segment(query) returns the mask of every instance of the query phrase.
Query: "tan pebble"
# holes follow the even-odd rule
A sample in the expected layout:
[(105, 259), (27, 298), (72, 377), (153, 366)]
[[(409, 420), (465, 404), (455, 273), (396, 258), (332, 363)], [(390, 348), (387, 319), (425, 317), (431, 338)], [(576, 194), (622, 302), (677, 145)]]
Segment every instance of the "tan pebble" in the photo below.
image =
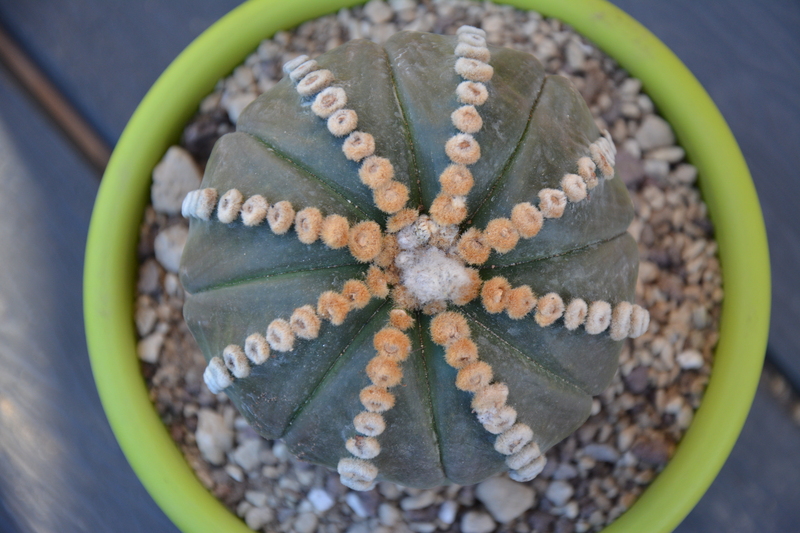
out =
[(532, 441), (519, 450), (506, 458), (506, 464), (510, 469), (517, 470), (525, 466), (536, 459), (541, 456), (541, 451), (537, 443)]
[(556, 189), (543, 189), (538, 193), (539, 201), (539, 208), (544, 218), (559, 218), (563, 215), (567, 201), (565, 193), (563, 191)]
[(616, 305), (613, 310), (610, 328), (610, 336), (614, 341), (619, 341), (627, 337), (629, 333), (631, 325), (631, 320), (633, 308), (632, 304), (623, 301)]
[(268, 326), (266, 334), (266, 338), (272, 349), (281, 352), (287, 352), (292, 350), (294, 346), (295, 336), (289, 323), (283, 319), (275, 319)]
[(578, 173), (586, 184), (587, 188), (591, 190), (598, 184), (598, 179), (596, 173), (596, 166), (590, 157), (581, 157), (578, 161)]
[(358, 122), (358, 117), (356, 112), (351, 109), (340, 109), (332, 114), (327, 121), (327, 127), (330, 133), (337, 137), (341, 137), (349, 134), (356, 129)]
[[(475, 47), (486, 47), (485, 35), (482, 35), (475, 33), (464, 32), (466, 33), (459, 34), (458, 37), (459, 42), (468, 44)], [(487, 81), (485, 80), (477, 80), (480, 81)]]
[(516, 423), (506, 431), (499, 435), (495, 442), (494, 449), (500, 453), (506, 455), (511, 455), (519, 451), (533, 439), (533, 432), (530, 427), (522, 423)]
[(633, 305), (631, 315), (631, 320), (630, 329), (628, 335), (631, 338), (637, 338), (646, 332), (649, 326), (650, 318), (649, 312), (640, 306), (638, 305)]
[(386, 388), (375, 385), (371, 385), (362, 389), (359, 395), (359, 398), (362, 404), (368, 411), (375, 412), (384, 412), (392, 408), (395, 403), (395, 397)]
[(333, 291), (325, 291), (319, 296), (317, 304), (317, 312), (320, 317), (331, 322), (334, 325), (341, 325), (344, 321), (350, 309), (350, 302), (342, 295)]
[(457, 249), (460, 257), (469, 264), (477, 265), (485, 263), (488, 259), (491, 252), (491, 247), (484, 242), (482, 233), (479, 229), (472, 227), (467, 230), (460, 238), (457, 245)]
[(419, 302), (405, 286), (400, 285), (396, 285), (391, 292), (393, 302), (398, 307), (411, 310), (419, 309)]
[(604, 301), (595, 301), (590, 304), (588, 310), (585, 322), (585, 330), (590, 334), (598, 334), (606, 330), (610, 324), (611, 320), (612, 312), (610, 304)]
[(313, 207), (309, 207), (303, 209), (296, 214), (295, 219), (295, 230), (300, 241), (305, 244), (311, 244), (317, 240), (322, 229), (323, 217), (319, 209)]
[(448, 365), (454, 368), (459, 369), (463, 368), (468, 365), (478, 361), (478, 352), (477, 345), (470, 338), (461, 338), (447, 345), (445, 353), (445, 359)]
[(321, 227), (320, 235), (325, 245), (333, 249), (338, 249), (347, 245), (349, 237), (349, 224), (347, 219), (340, 215), (328, 215), (323, 221)]
[(311, 305), (305, 305), (294, 310), (289, 322), (293, 332), (299, 337), (308, 340), (317, 338), (321, 325), (321, 320)]
[(382, 237), (380, 227), (376, 222), (370, 221), (364, 221), (357, 224), (350, 229), (348, 239), (348, 245), (351, 253), (359, 262), (368, 262), (375, 258), (380, 252), (382, 247)]
[(505, 383), (492, 383), (476, 392), (472, 399), (471, 406), (474, 411), (479, 414), (488, 411), (494, 411), (498, 410), (506, 404), (509, 392), (508, 387)]
[(563, 315), (564, 311), (564, 304), (562, 299), (557, 293), (551, 292), (538, 299), (537, 304), (537, 309), (535, 319), (538, 325), (544, 327), (551, 325)]
[(392, 309), (389, 314), (389, 322), (392, 326), (397, 328), (403, 332), (413, 326), (414, 320), (412, 316), (404, 309)]
[(588, 307), (585, 301), (579, 298), (572, 300), (566, 308), (564, 318), (565, 327), (569, 330), (574, 330), (584, 323), (587, 313)]
[(483, 281), (480, 277), (479, 272), (475, 269), (467, 267), (466, 272), (469, 277), (469, 282), (462, 286), (458, 291), (456, 295), (452, 298), (452, 302), (457, 305), (464, 305), (478, 297)]
[(542, 227), (544, 218), (541, 212), (534, 206), (527, 202), (515, 204), (511, 214), (511, 220), (520, 236), (523, 238), (531, 238), (538, 234)]
[(485, 282), (481, 290), (481, 299), (484, 309), (489, 313), (494, 314), (499, 313), (505, 310), (508, 297), (512, 287), (506, 278), (498, 276)]
[(444, 225), (459, 224), (465, 219), (467, 214), (466, 203), (463, 197), (457, 197), (441, 194), (433, 200), (430, 209), (430, 215), (437, 224)]
[(519, 234), (511, 220), (504, 218), (497, 218), (490, 221), (484, 231), (484, 239), (486, 243), (499, 253), (503, 254), (511, 250), (516, 246), (519, 239)]
[(394, 178), (394, 169), (390, 160), (386, 158), (373, 155), (365, 159), (359, 170), (359, 176), (362, 182), (370, 188), (375, 189), (385, 186)]
[(403, 208), (409, 200), (409, 190), (407, 186), (397, 181), (391, 181), (384, 186), (374, 189), (373, 198), (375, 204), (382, 212), (390, 214), (395, 213)]
[(214, 394), (218, 394), (233, 383), (233, 378), (227, 368), (222, 358), (218, 356), (212, 357), (204, 371), (203, 376), (204, 381), (209, 390)]
[(430, 325), (430, 331), (432, 340), (437, 344), (447, 346), (459, 339), (470, 337), (470, 332), (468, 324), (465, 317), (458, 312), (448, 311), (440, 314), (433, 318)]
[(474, 179), (470, 171), (465, 165), (455, 164), (451, 164), (439, 175), (439, 180), (443, 194), (453, 196), (466, 196), (472, 188), (474, 183)]
[(465, 42), (461, 42), (456, 46), (455, 51), (456, 56), (469, 58), (486, 63), (490, 60), (490, 53), (487, 47), (475, 46)]
[(355, 416), (353, 422), (357, 432), (370, 437), (374, 437), (380, 435), (385, 429), (385, 422), (382, 415), (374, 412), (364, 411)]
[(380, 298), (386, 298), (389, 294), (389, 289), (386, 276), (383, 270), (375, 266), (370, 266), (367, 274), (366, 281), (368, 288), (373, 296)]
[(342, 294), (349, 303), (351, 309), (363, 309), (369, 302), (371, 295), (367, 286), (364, 282), (357, 280), (349, 280), (343, 285)]
[(475, 105), (480, 105), (484, 104), (488, 97), (488, 91), (484, 84), (471, 81), (464, 81), (457, 86), (456, 93), (459, 102), (464, 104)]
[(476, 82), (488, 82), (493, 77), (493, 67), (486, 63), (473, 59), (462, 57), (456, 60), (455, 69), (456, 71), (463, 79)]
[(280, 235), (284, 234), (291, 228), (293, 221), (294, 223), (295, 212), (291, 204), (287, 201), (280, 201), (270, 207), (267, 214), (267, 221), (273, 233)]
[(579, 202), (583, 200), (587, 197), (587, 186), (583, 179), (578, 174), (565, 174), (561, 181), (561, 187), (569, 201), (574, 202)]
[(238, 218), (243, 202), (243, 196), (241, 192), (236, 189), (230, 189), (220, 199), (217, 208), (217, 216), (220, 222), (227, 224), (233, 222)]
[(242, 378), (246, 378), (250, 373), (250, 367), (248, 359), (240, 346), (232, 344), (224, 348), (222, 357), (225, 365), (234, 377), (241, 379)]
[(542, 472), (547, 462), (546, 456), (542, 455), (537, 458), (526, 465), (518, 469), (509, 471), (509, 477), (513, 480), (519, 482), (527, 482), (532, 480)]
[(381, 448), (377, 440), (373, 437), (356, 436), (347, 440), (345, 446), (348, 451), (353, 455), (361, 459), (371, 459), (379, 455)]
[(492, 370), (490, 365), (482, 361), (477, 361), (466, 366), (459, 370), (456, 379), (456, 387), (460, 390), (471, 392), (475, 392), (489, 385), (492, 379)]
[(483, 122), (481, 117), (473, 105), (465, 105), (455, 110), (451, 115), (451, 120), (456, 129), (464, 133), (470, 134), (476, 133), (482, 129)]
[(508, 405), (504, 405), (498, 409), (485, 411), (477, 414), (477, 419), (489, 433), (497, 435), (506, 431), (512, 427), (516, 421), (517, 413), (515, 409)]
[(297, 92), (303, 96), (311, 96), (321, 91), (332, 84), (334, 80), (333, 74), (328, 69), (323, 69), (310, 72), (303, 77), (298, 83), (296, 87)]
[(415, 222), (419, 216), (418, 210), (410, 208), (404, 208), (399, 211), (388, 219), (386, 225), (386, 231), (389, 233), (396, 233)]
[(344, 90), (340, 87), (328, 87), (320, 92), (316, 97), (311, 107), (312, 112), (321, 118), (328, 118), (335, 112), (343, 108), (347, 103), (347, 96)]
[(473, 164), (479, 160), (481, 154), (479, 145), (472, 135), (462, 133), (451, 137), (445, 144), (445, 151), (447, 155), (453, 163), (468, 165)]
[(242, 206), (241, 211), (241, 216), (243, 224), (249, 227), (258, 226), (266, 219), (269, 207), (267, 200), (262, 195), (253, 195), (246, 200)]
[(373, 339), (373, 345), (379, 355), (383, 355), (400, 362), (404, 361), (410, 354), (411, 346), (411, 342), (410, 338), (397, 328), (391, 327), (386, 327), (377, 332)]
[(537, 305), (537, 299), (531, 288), (527, 285), (522, 285), (511, 290), (508, 294), (506, 305), (506, 311), (509, 317), (516, 320), (525, 317)]
[(375, 148), (375, 142), (374, 138), (371, 134), (359, 131), (354, 131), (346, 138), (343, 144), (342, 149), (347, 159), (354, 161), (359, 161), (374, 154)]
[(297, 83), (310, 73), (318, 69), (319, 67), (316, 61), (308, 59), (308, 56), (300, 56), (306, 58), (306, 60), (298, 63), (289, 71), (289, 77), (293, 82)]
[(371, 359), (366, 368), (366, 373), (373, 384), (379, 387), (390, 388), (396, 386), (401, 382), (403, 374), (401, 369), (395, 360), (387, 356), (378, 355)]
[(263, 364), (270, 356), (270, 348), (268, 343), (264, 336), (259, 333), (253, 333), (246, 338), (244, 348), (245, 355), (253, 364), (258, 365)]

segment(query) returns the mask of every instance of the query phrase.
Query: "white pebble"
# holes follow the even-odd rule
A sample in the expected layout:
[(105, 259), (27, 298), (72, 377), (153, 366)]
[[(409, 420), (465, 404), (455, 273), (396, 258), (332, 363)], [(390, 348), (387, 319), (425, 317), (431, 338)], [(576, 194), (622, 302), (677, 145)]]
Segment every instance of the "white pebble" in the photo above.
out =
[(437, 518), (445, 524), (450, 525), (454, 523), (457, 514), (458, 508), (458, 502), (447, 500), (440, 506)]
[(157, 362), (165, 339), (164, 332), (156, 331), (138, 342), (137, 347), (137, 355), (142, 361), (153, 364)]
[(188, 228), (182, 224), (176, 224), (159, 232), (155, 239), (154, 245), (155, 255), (157, 260), (167, 271), (175, 273), (179, 272), (180, 260), (181, 256), (188, 237)]
[(258, 438), (251, 438), (246, 440), (236, 448), (232, 454), (232, 459), (246, 471), (252, 471), (259, 467), (261, 463), (259, 456), (261, 448), (261, 440)]
[(489, 533), (495, 530), (496, 524), (492, 517), (485, 513), (472, 511), (467, 513), (462, 517), (461, 524), (461, 531), (464, 533)]
[(647, 115), (642, 122), (634, 136), (641, 148), (645, 151), (664, 146), (669, 146), (675, 144), (675, 137), (669, 124), (663, 119), (655, 115)]
[(151, 188), (151, 199), (153, 207), (157, 212), (173, 215), (180, 214), (183, 200), (189, 192), (198, 188), (202, 178), (202, 174), (192, 157), (186, 150), (178, 146), (172, 146), (167, 151), (163, 158), (155, 167), (152, 174), (153, 180)]
[(231, 464), (227, 464), (224, 469), (227, 474), (233, 479), (238, 482), (242, 482), (244, 479), (244, 472), (239, 466)]
[(315, 488), (308, 492), (308, 499), (316, 511), (320, 512), (324, 512), (332, 508), (335, 503), (334, 499), (324, 490), (319, 488)]
[(232, 448), (234, 437), (232, 426), (226, 422), (224, 417), (209, 409), (201, 409), (198, 415), (198, 423), (195, 436), (198, 447), (203, 457), (212, 464), (219, 465), (225, 461), (225, 454)]
[(316, 531), (318, 524), (318, 519), (316, 515), (310, 512), (303, 512), (295, 520), (293, 526), (295, 533), (313, 533)]
[(356, 515), (362, 518), (366, 518), (369, 517), (369, 513), (367, 509), (359, 496), (354, 492), (349, 492), (346, 497), (346, 502)]
[(385, 502), (380, 504), (378, 511), (378, 517), (381, 524), (390, 527), (396, 525), (401, 519), (401, 512), (393, 505)]
[(433, 491), (423, 491), (416, 495), (407, 497), (401, 500), (400, 505), (404, 511), (423, 509), (428, 507), (434, 503), (436, 495)]
[(551, 482), (545, 493), (545, 497), (556, 506), (559, 507), (564, 506), (570, 499), (573, 496), (574, 492), (573, 486), (565, 481), (556, 480)]
[(251, 504), (255, 507), (264, 507), (268, 501), (268, 497), (266, 493), (259, 491), (246, 491), (244, 497), (245, 495), (245, 500)]
[(677, 355), (676, 359), (679, 365), (683, 369), (697, 369), (702, 367), (704, 362), (702, 354), (698, 351), (693, 349), (686, 350)]
[(535, 493), (530, 487), (512, 481), (505, 477), (498, 476), (485, 480), (476, 486), (476, 496), (486, 507), (494, 519), (501, 523), (507, 523), (520, 516), (535, 504)]
[(270, 523), (273, 519), (274, 515), (273, 511), (268, 507), (254, 507), (245, 513), (245, 521), (248, 527), (253, 530), (256, 531), (260, 530)]

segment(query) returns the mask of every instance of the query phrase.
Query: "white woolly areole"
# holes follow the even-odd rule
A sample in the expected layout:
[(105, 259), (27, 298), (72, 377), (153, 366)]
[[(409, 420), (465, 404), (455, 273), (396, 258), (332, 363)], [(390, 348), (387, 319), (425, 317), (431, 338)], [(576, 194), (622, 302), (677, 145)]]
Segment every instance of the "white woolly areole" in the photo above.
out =
[(458, 296), (463, 288), (470, 283), (470, 278), (466, 267), (462, 261), (449, 257), (441, 250), (435, 247), (425, 247), (420, 249), (401, 252), (396, 259), (396, 264), (401, 270), (401, 281), (406, 288), (421, 304), (441, 300), (450, 300)]

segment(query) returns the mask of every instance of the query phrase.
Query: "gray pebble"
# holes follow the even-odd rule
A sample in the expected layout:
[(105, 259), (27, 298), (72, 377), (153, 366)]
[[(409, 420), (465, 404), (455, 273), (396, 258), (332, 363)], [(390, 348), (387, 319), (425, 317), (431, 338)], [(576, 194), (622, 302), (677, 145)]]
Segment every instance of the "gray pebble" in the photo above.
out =
[(253, 505), (255, 507), (262, 507), (267, 504), (268, 496), (264, 492), (258, 491), (246, 491), (244, 495), (246, 501)]
[(406, 511), (426, 508), (427, 507), (433, 504), (436, 498), (436, 495), (433, 491), (427, 490), (421, 492), (415, 496), (410, 496), (402, 499), (400, 503), (401, 508)]
[(195, 438), (199, 449), (203, 457), (210, 463), (216, 465), (221, 465), (225, 460), (225, 454), (232, 448), (234, 436), (233, 429), (226, 421), (224, 417), (209, 409), (201, 409), (198, 415), (198, 423)]
[(464, 533), (490, 533), (495, 529), (496, 524), (492, 517), (485, 513), (473, 511), (469, 511), (463, 516), (461, 522), (461, 531)]
[(251, 471), (259, 467), (261, 464), (259, 453), (261, 449), (261, 440), (256, 438), (246, 440), (235, 449), (232, 454), (232, 459), (246, 471)]
[(584, 454), (591, 457), (597, 461), (611, 463), (615, 463), (619, 458), (619, 452), (611, 446), (607, 444), (590, 444), (584, 447)]
[(137, 355), (142, 361), (153, 364), (157, 362), (164, 344), (165, 336), (162, 332), (156, 331), (138, 342), (137, 345)]
[(242, 482), (244, 479), (244, 473), (240, 467), (236, 465), (232, 464), (227, 464), (224, 469), (228, 476), (238, 482)]
[(450, 525), (454, 523), (455, 521), (458, 509), (458, 503), (454, 501), (450, 500), (443, 502), (439, 509), (438, 514), (438, 519), (445, 524)]
[(188, 235), (188, 228), (182, 224), (178, 224), (167, 228), (159, 232), (155, 239), (154, 246), (156, 259), (167, 271), (177, 273), (180, 265), (180, 260)]
[(151, 188), (151, 198), (154, 209), (159, 212), (171, 215), (176, 215), (180, 213), (183, 200), (189, 192), (198, 188), (202, 178), (202, 174), (190, 154), (184, 149), (178, 146), (171, 146), (153, 171), (153, 182)]
[(674, 145), (675, 137), (669, 124), (663, 119), (655, 115), (647, 115), (643, 120), (635, 135), (635, 138), (644, 152), (658, 147)]
[(401, 513), (395, 506), (389, 503), (381, 503), (378, 509), (378, 515), (380, 523), (386, 526), (393, 526), (399, 522), (401, 518)]
[(661, 181), (666, 179), (669, 173), (669, 164), (665, 161), (653, 159), (645, 159), (643, 162), (643, 168), (645, 176), (657, 181)]
[(579, 474), (576, 468), (570, 464), (566, 463), (560, 463), (555, 471), (551, 477), (555, 480), (567, 480), (575, 478)]
[(318, 519), (316, 515), (310, 512), (304, 512), (299, 515), (294, 522), (293, 528), (296, 533), (313, 533), (316, 531), (318, 524)]
[(349, 492), (346, 497), (346, 502), (351, 509), (355, 512), (358, 517), (366, 518), (370, 516), (370, 514), (362, 501), (359, 497), (357, 493), (353, 492)]
[(316, 511), (320, 512), (324, 512), (332, 508), (336, 501), (324, 490), (319, 488), (315, 488), (308, 492), (308, 499)]
[(476, 486), (476, 496), (483, 503), (494, 519), (501, 523), (508, 523), (519, 516), (534, 505), (535, 499), (535, 493), (530, 487), (513, 481), (505, 477), (498, 476), (485, 480)]
[(274, 517), (273, 511), (268, 507), (254, 507), (245, 513), (245, 522), (249, 528), (256, 531), (261, 529), (272, 521)]
[(557, 507), (563, 506), (567, 503), (574, 493), (573, 486), (565, 481), (556, 480), (550, 483), (545, 493), (546, 498)]
[(679, 162), (685, 158), (685, 151), (680, 146), (667, 146), (654, 149), (645, 154), (645, 158), (659, 160), (674, 164)]

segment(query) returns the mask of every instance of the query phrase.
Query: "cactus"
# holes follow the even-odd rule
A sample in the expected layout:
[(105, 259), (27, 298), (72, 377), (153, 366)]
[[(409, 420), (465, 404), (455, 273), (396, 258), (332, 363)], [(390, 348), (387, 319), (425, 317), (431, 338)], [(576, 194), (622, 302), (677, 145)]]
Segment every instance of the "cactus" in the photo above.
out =
[(201, 188), (187, 195), (182, 214), (193, 219), (180, 270), (187, 297), (183, 314), (209, 362), (203, 378), (214, 393), (225, 391), (252, 426), (266, 438), (282, 438), (297, 457), (338, 469), (344, 485), (366, 491), (382, 479), (413, 487), (474, 483), (506, 469), (514, 480), (529, 481), (545, 467), (544, 452), (576, 429), (589, 416), (593, 398), (611, 382), (623, 338), (641, 335), (650, 323), (647, 311), (632, 303), (638, 263), (636, 245), (626, 230), (634, 212), (624, 185), (614, 178), (614, 147), (607, 133), (598, 130), (583, 100), (565, 78), (544, 75), (543, 67), (529, 54), (487, 46), (482, 30), (463, 26), (455, 37), (403, 32), (381, 45), (355, 40), (312, 60), (302, 56), (284, 65), (285, 79), (243, 111), (235, 132), (223, 136), (213, 150)]

